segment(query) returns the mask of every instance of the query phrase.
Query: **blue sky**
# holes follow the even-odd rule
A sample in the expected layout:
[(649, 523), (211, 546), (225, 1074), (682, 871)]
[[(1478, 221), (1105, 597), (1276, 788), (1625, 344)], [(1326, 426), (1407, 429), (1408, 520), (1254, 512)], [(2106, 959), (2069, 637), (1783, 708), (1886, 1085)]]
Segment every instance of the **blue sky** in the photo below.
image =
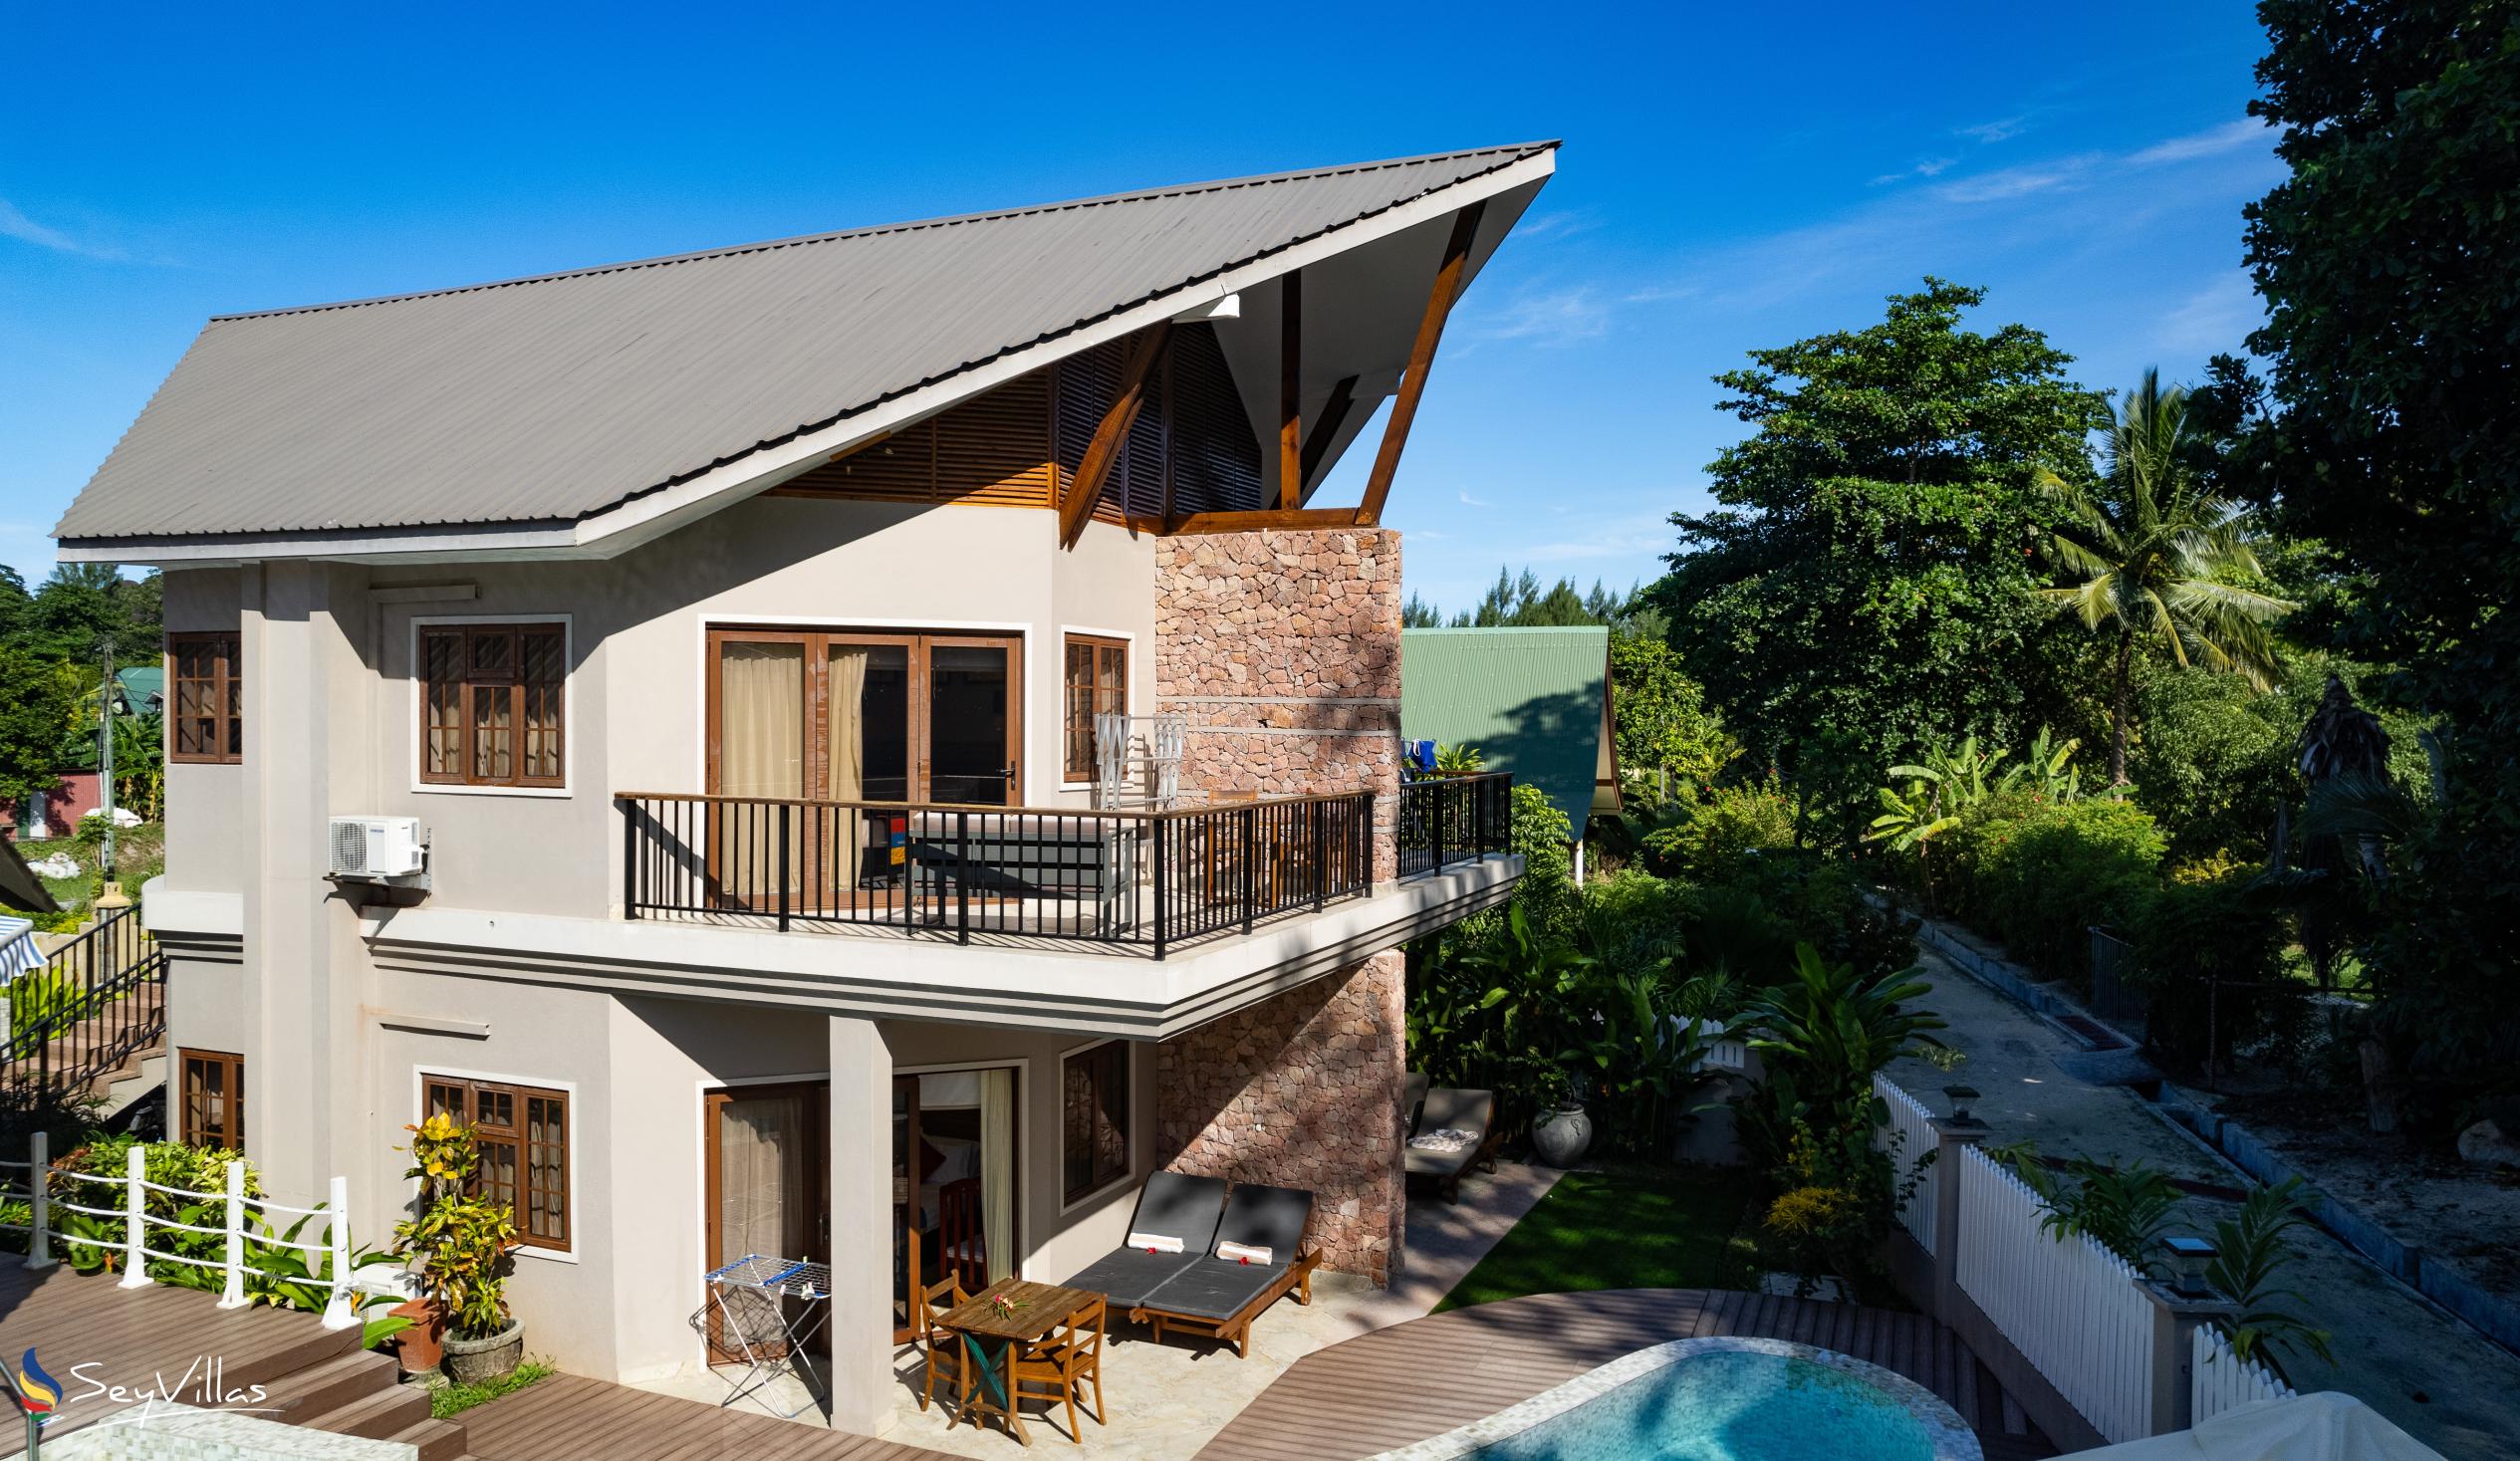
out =
[[(2188, 379), (2259, 318), (2239, 267), (2240, 208), (2281, 175), (2266, 135), (2243, 117), (2262, 40), (2244, 3), (2122, 4), (2111, 9), (1874, 2), (1839, 6), (1362, 7), (1307, 16), (1223, 8), (608, 7), (532, 16), (469, 8), (33, 7), (13, 20), (0, 78), (0, 558), (35, 581), (52, 563), (47, 531), (210, 314), (447, 285), (741, 241), (1163, 183), (1546, 136), (1565, 138), (1559, 174), (1455, 315), (1386, 519), (1404, 532), (1407, 587), (1449, 608), (1467, 604), (1504, 562), (1621, 586), (1659, 573), (1670, 511), (1705, 505), (1703, 465), (1738, 432), (1708, 378), (1750, 349), (1877, 318), (1882, 297), (1932, 273), (1991, 289), (1984, 325), (2017, 319), (2048, 331), (2090, 384), (2127, 384), (2146, 363)], [(1327, 490), (1352, 501), (1367, 452), (1353, 452)]]

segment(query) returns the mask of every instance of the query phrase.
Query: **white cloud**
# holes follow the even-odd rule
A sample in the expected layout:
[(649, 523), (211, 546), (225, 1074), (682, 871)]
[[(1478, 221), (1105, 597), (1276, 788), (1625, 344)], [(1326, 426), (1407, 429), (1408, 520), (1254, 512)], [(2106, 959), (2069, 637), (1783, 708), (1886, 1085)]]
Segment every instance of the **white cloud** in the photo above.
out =
[(1467, 490), (1461, 490), (1458, 494), (1459, 501), (1462, 505), (1477, 508), (1483, 508), (1489, 505), (1487, 501), (1473, 497)]
[(2157, 344), (2166, 351), (2198, 352), (2239, 351), (2247, 334), (2264, 324), (2264, 309), (2247, 275), (2234, 274), (2213, 282), (2164, 315), (2156, 329)]
[(1982, 143), (1993, 143), (2006, 140), (2021, 133), (2027, 127), (2028, 118), (2024, 116), (2016, 116), (1953, 129), (1956, 134), (1969, 137)]
[(2084, 179), (2096, 159), (2087, 155), (2045, 163), (2008, 168), (1957, 179), (1934, 187), (1932, 195), (1944, 201), (1963, 205), (2007, 200), (2075, 185)]
[(1610, 327), (1610, 308), (1596, 288), (1587, 285), (1549, 290), (1526, 291), (1509, 300), (1479, 332), (1483, 338), (1493, 340), (1525, 340), (1544, 345), (1563, 345), (1604, 335)]
[(2237, 150), (2253, 143), (2270, 140), (2270, 127), (2260, 120), (2244, 118), (2210, 129), (2158, 142), (2133, 153), (2126, 159), (2130, 165), (2142, 167), (2180, 161)]
[(1525, 218), (1516, 225), (1514, 235), (1518, 243), (1566, 237), (1592, 230), (1600, 225), (1600, 219), (1587, 210), (1564, 210)]
[(103, 259), (122, 258), (121, 251), (88, 246), (60, 231), (37, 222), (8, 200), (0, 199), (0, 235), (54, 251)]
[(1958, 159), (1946, 156), (1922, 159), (1906, 169), (1874, 177), (1871, 181), (1876, 186), (1896, 182), (1912, 177), (1930, 178), (1936, 176), (1956, 163)]

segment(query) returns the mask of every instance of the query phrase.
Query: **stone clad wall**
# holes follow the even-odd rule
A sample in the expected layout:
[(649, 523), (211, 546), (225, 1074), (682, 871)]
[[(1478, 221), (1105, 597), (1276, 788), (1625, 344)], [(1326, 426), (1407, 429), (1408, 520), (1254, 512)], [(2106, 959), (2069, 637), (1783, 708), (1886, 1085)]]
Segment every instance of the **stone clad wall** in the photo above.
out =
[[(1374, 863), (1378, 882), (1395, 876), (1400, 671), (1399, 536), (1388, 528), (1202, 535), (1158, 541), (1154, 709), (1189, 717), (1183, 786), (1284, 796), (1371, 786), (1377, 791)], [(1403, 963), (1396, 950), (1349, 967), (1164, 1043), (1157, 1052), (1159, 1156), (1171, 1169), (1311, 1190), (1317, 1198), (1308, 1240), (1322, 1249), (1326, 1266), (1386, 1283), (1402, 1256)]]
[(1400, 562), (1398, 533), (1379, 528), (1207, 535), (1159, 540), (1156, 547), (1155, 711), (1184, 714), (1190, 725), (1181, 781), (1186, 788), (1291, 795), (1374, 787), (1377, 791), (1376, 878), (1395, 876), (1392, 829), (1397, 807), (1400, 674)]
[(1403, 1072), (1402, 954), (1393, 950), (1246, 1009), (1159, 1045), (1157, 1056), (1159, 1152), (1165, 1166), (1178, 1171), (1305, 1189), (1316, 1195), (1308, 1242), (1322, 1250), (1326, 1267), (1386, 1283), (1397, 1269), (1403, 1231), (1401, 1100)]

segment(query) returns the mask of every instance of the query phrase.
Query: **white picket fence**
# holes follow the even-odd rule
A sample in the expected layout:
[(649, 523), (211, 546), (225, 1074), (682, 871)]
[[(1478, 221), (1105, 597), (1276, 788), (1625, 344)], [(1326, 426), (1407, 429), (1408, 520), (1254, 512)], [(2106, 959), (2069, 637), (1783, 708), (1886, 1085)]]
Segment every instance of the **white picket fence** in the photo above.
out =
[(1930, 1160), (1939, 1143), (1928, 1109), (1904, 1090), (1876, 1073), (1873, 1088), (1889, 1108), (1888, 1124), (1876, 1132), (1876, 1146), (1891, 1153), (1897, 1168), (1897, 1182), (1903, 1186), (1910, 1174), (1916, 1174), (1916, 1186), (1898, 1215), (1900, 1223), (1929, 1256), (1934, 1255), (1941, 1182), (1936, 1163)]
[(2084, 1235), (2054, 1236), (2041, 1226), (2046, 1206), (2025, 1183), (1973, 1146), (1965, 1153), (1957, 1243), (1959, 1287), (2066, 1399), (2112, 1444), (2152, 1434), (2154, 1310), (2131, 1265)]
[[(246, 1276), (300, 1278), (329, 1290), (322, 1324), (338, 1331), (358, 1324), (353, 1297), (347, 1178), (333, 1177), (326, 1206), (305, 1209), (247, 1195), (243, 1161), (225, 1162), (223, 1193), (200, 1192), (147, 1180), (143, 1145), (130, 1146), (125, 1175), (107, 1176), (52, 1168), (46, 1133), (36, 1132), (31, 1139), (28, 1161), (0, 1161), (0, 1199), (28, 1203), (27, 1223), (0, 1223), (0, 1228), (28, 1234), (27, 1269), (40, 1270), (56, 1265), (55, 1239), (123, 1255), (121, 1288), (149, 1286), (149, 1265), (173, 1264), (218, 1270), (223, 1278), (219, 1308), (246, 1307)], [(151, 1229), (223, 1238), (221, 1257), (203, 1260), (148, 1247)], [(172, 1197), (178, 1206), (214, 1209), (222, 1216), (221, 1226), (213, 1227), (158, 1217), (145, 1210), (149, 1192)], [(121, 1238), (58, 1234), (51, 1221), (57, 1210), (78, 1213), (121, 1228)], [(288, 1249), (309, 1255), (305, 1275), (279, 1274), (248, 1261), (248, 1245), (261, 1250)], [(321, 1217), (323, 1240), (297, 1242), (268, 1229)], [(266, 1232), (249, 1230), (248, 1214), (260, 1214)]]
[[(1699, 1019), (1695, 1026), (1697, 1037), (1707, 1041), (1692, 1069), (1693, 1074), (1712, 1071), (1736, 1075), (1749, 1074), (1750, 1054), (1746, 1036), (1736, 1035), (1724, 1038), (1725, 1023), (1717, 1020)], [(1678, 1017), (1672, 1017), (1675, 1028)]]
[(2296, 1391), (2264, 1366), (2234, 1354), (2224, 1337), (2209, 1327), (2200, 1327), (2193, 1332), (2190, 1364), (2191, 1424), (2199, 1423), (2236, 1406), (2258, 1400), (2292, 1397)]

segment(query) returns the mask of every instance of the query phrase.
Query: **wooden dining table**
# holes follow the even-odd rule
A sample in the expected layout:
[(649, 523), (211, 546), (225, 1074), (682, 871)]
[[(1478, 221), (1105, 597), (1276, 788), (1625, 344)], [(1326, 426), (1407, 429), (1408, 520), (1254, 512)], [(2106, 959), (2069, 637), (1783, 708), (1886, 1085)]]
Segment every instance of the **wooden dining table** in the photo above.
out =
[[(1018, 1443), (1029, 1445), (1016, 1399), (1014, 1377), (1016, 1360), (1024, 1347), (1054, 1331), (1101, 1296), (1093, 1291), (1027, 1281), (1010, 1281), (983, 1287), (972, 1299), (935, 1317), (935, 1327), (959, 1336), (965, 1346), (964, 1361), (975, 1366), (961, 1406), (962, 1417), (980, 1425), (991, 1414), (1002, 1416)], [(1013, 1303), (1011, 1314), (992, 1302), (1001, 1295)], [(997, 1370), (994, 1401), (989, 1369)]]

